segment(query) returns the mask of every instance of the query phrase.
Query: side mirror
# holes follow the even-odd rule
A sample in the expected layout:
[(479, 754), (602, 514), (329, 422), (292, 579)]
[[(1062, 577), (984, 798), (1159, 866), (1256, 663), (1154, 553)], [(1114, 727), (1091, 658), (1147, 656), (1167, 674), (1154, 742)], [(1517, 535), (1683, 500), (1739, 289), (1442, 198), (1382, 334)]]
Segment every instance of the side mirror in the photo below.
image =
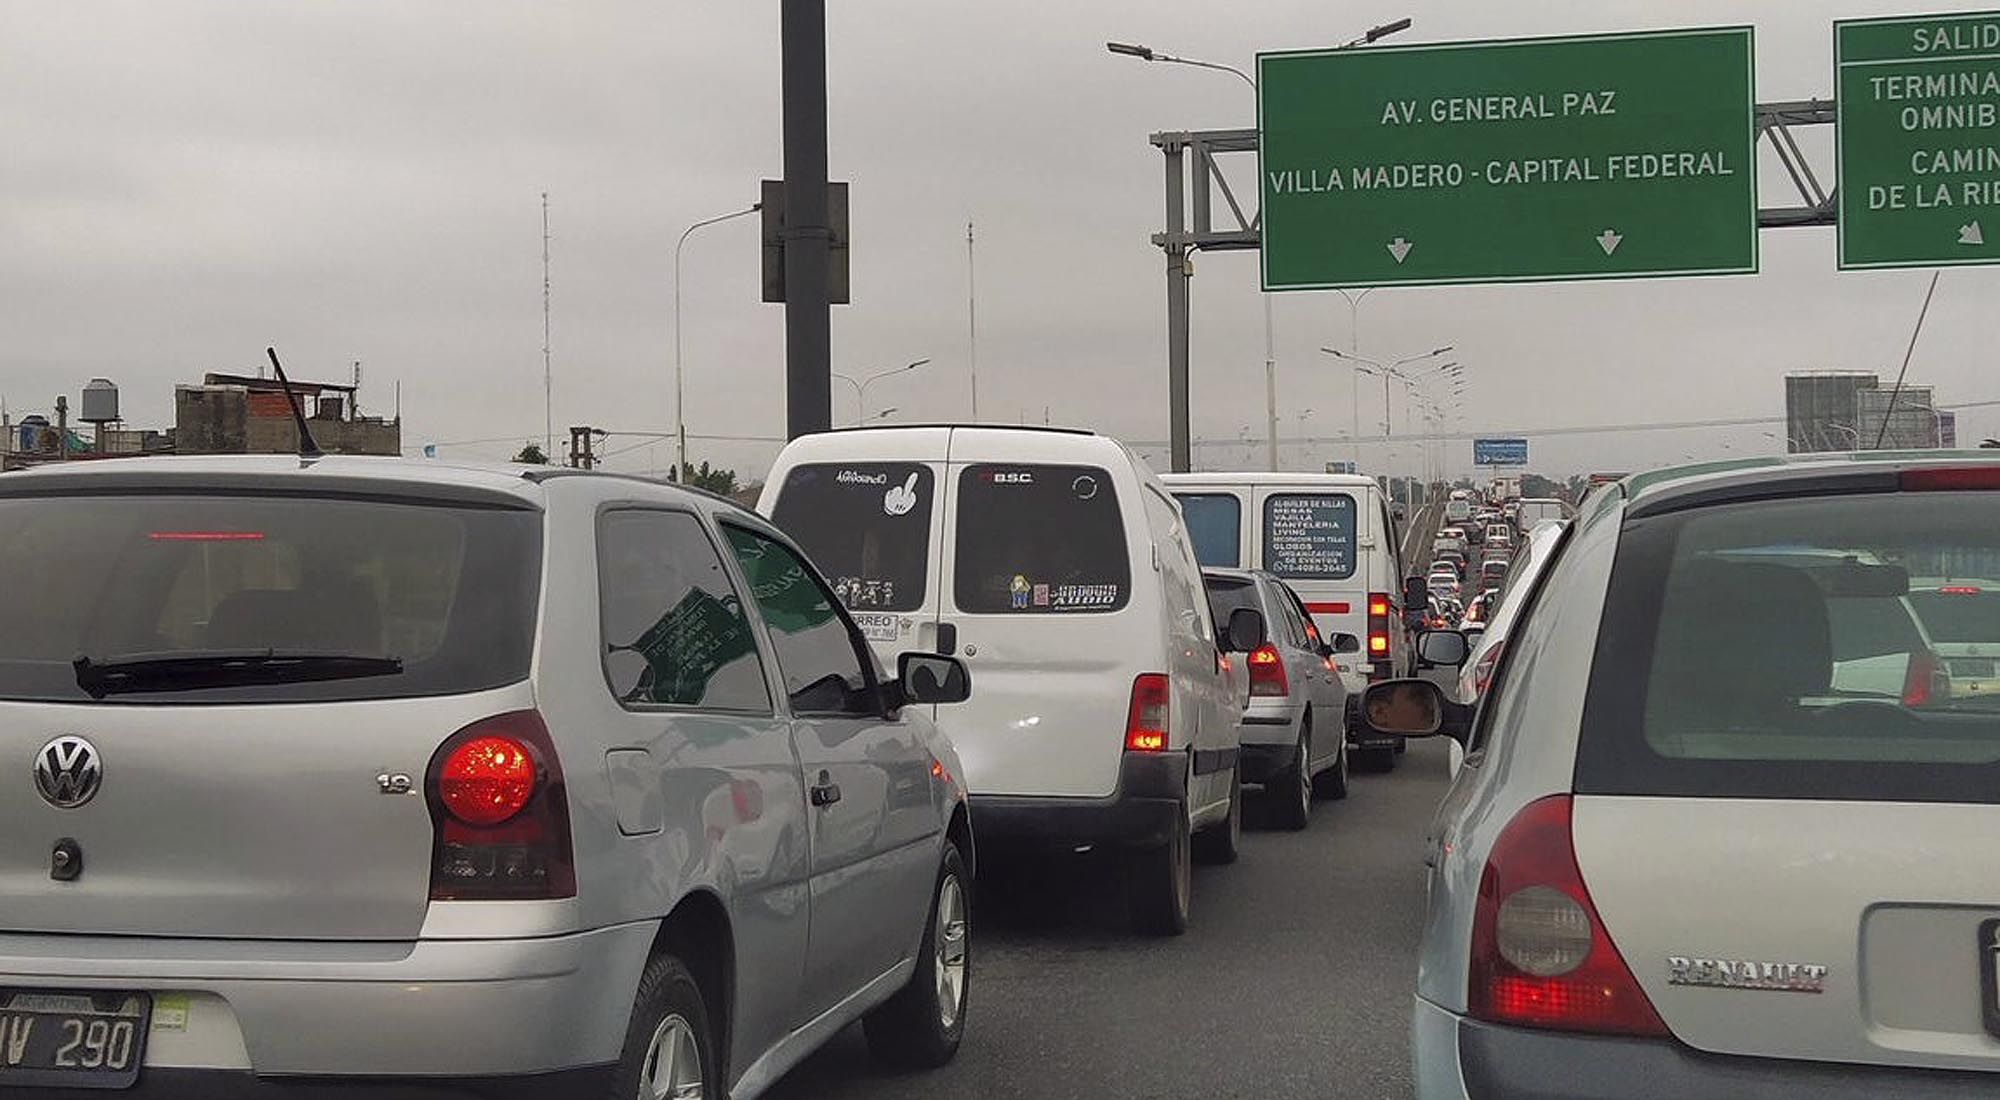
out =
[(1361, 646), (1359, 638), (1353, 634), (1344, 632), (1335, 634), (1332, 646), (1332, 652), (1344, 654), (1360, 652)]
[(1236, 608), (1231, 612), (1225, 631), (1225, 647), (1228, 651), (1246, 653), (1253, 651), (1264, 645), (1267, 638), (1267, 627), (1263, 614), (1254, 608)]
[(1417, 643), (1417, 652), (1421, 667), (1461, 667), (1470, 656), (1470, 643), (1463, 632), (1453, 630), (1437, 630), (1420, 633)]
[(931, 653), (907, 652), (898, 656), (898, 683), (903, 703), (929, 705), (962, 703), (971, 695), (970, 675), (965, 665), (958, 658)]
[(1403, 588), (1403, 602), (1405, 607), (1422, 607), (1428, 603), (1430, 591), (1428, 580), (1422, 576), (1411, 576), (1406, 579)]
[(1436, 684), (1418, 678), (1380, 681), (1369, 686), (1357, 701), (1352, 713), (1367, 732), (1414, 739), (1445, 735), (1462, 744), (1469, 738), (1473, 708), (1450, 702)]

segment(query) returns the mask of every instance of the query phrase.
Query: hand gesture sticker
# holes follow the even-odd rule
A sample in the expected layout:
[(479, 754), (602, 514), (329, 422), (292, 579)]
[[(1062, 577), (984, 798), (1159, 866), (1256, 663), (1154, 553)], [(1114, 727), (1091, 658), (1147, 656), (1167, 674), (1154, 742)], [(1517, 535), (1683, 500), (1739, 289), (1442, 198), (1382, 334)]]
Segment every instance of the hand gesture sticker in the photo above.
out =
[(884, 512), (890, 516), (904, 516), (914, 509), (918, 501), (916, 489), (920, 474), (913, 471), (901, 486), (891, 487), (884, 495)]

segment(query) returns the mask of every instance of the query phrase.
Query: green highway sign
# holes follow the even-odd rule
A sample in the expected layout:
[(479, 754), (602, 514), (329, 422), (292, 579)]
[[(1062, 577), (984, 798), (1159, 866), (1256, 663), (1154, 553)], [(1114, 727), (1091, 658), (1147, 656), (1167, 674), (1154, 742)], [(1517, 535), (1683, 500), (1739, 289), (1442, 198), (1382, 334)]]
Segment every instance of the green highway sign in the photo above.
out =
[(1844, 269), (2000, 263), (2000, 12), (1836, 22), (1835, 27), (1839, 212), (1839, 264)]
[(1258, 58), (1262, 270), (1265, 289), (1753, 273), (1758, 269), (1753, 30), (1737, 28), (1260, 54)]

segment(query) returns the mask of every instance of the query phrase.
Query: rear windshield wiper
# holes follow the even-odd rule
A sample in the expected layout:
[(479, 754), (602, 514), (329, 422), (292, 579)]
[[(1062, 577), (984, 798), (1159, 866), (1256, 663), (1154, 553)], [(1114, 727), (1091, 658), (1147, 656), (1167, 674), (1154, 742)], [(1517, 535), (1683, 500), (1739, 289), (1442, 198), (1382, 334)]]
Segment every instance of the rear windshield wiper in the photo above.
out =
[(329, 653), (254, 650), (244, 651), (168, 654), (141, 654), (104, 658), (81, 655), (72, 661), (78, 686), (95, 699), (122, 693), (172, 692), (221, 687), (329, 681), (399, 674), (404, 670), (401, 658)]

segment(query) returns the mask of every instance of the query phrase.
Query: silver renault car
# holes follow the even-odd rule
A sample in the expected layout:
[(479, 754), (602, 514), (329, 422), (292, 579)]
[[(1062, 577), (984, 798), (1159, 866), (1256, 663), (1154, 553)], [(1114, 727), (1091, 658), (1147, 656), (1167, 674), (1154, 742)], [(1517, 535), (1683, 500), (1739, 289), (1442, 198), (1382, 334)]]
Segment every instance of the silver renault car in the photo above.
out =
[[(1931, 452), (1749, 462), (1672, 470), (1627, 480), (1595, 496), (1530, 593), (1476, 713), (1422, 680), (1372, 686), (1359, 708), (1376, 731), (1458, 737), (1469, 750), (1430, 853), (1429, 905), (1412, 1019), (1418, 1098), (1950, 1098), (2000, 1095), (2000, 859), (1984, 839), (2000, 826), (2000, 698), (1935, 649), (1946, 635), (1964, 644), (2000, 645), (2000, 603), (1984, 600), (1985, 577), (2000, 576), (2000, 454)], [(1451, 665), (1466, 657), (1463, 637), (1442, 631), (1418, 639), (1425, 658)]]
[(242, 457), (91, 461), (0, 477), (0, 568), (8, 598), (1, 648), (0, 877), (0, 1094), (118, 1088), (135, 1097), (256, 1097), (367, 1083), (370, 1096), (753, 1097), (846, 1023), (864, 1018), (871, 1047), (891, 1063), (932, 1067), (953, 1057), (966, 1023), (972, 838), (960, 763), (929, 714), (970, 691), (962, 664), (912, 653), (887, 677), (823, 580), (785, 537), (746, 509), (667, 485), (568, 470), (469, 469), (395, 459)]

